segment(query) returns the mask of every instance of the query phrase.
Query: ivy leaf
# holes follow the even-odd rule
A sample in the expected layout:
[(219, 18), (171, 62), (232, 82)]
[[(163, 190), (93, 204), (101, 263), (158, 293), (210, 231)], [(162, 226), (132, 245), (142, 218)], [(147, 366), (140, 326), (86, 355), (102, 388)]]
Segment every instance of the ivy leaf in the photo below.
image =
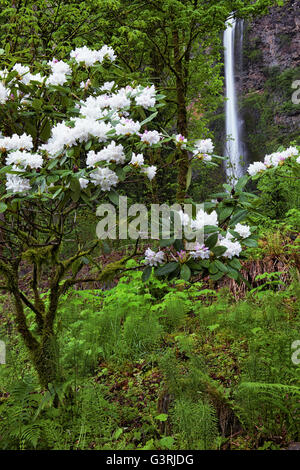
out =
[(252, 247), (254, 248), (258, 246), (258, 244), (256, 240), (249, 238), (244, 240), (243, 239), (243, 244), (248, 247)]
[(1, 202), (0, 203), (0, 213), (4, 213), (6, 211), (7, 207), (7, 205), (5, 203)]
[(219, 217), (220, 223), (223, 223), (226, 219), (230, 217), (234, 209), (232, 208), (234, 207), (225, 207), (223, 208), (222, 208), (219, 214)]
[(235, 187), (236, 192), (237, 191), (241, 191), (246, 185), (249, 179), (248, 175), (245, 175), (241, 177), (238, 181)]
[(219, 234), (215, 233), (210, 236), (209, 236), (205, 242), (206, 247), (209, 247), (207, 248), (212, 249), (216, 244), (218, 240), (218, 235)]
[(108, 196), (110, 200), (114, 205), (119, 206), (119, 194), (115, 191), (111, 190), (108, 194)]
[(248, 211), (246, 210), (241, 210), (234, 214), (231, 220), (230, 221), (230, 226), (234, 226), (238, 223), (244, 219), (245, 219), (248, 214)]
[(173, 272), (177, 269), (178, 265), (178, 263), (176, 262), (170, 262), (172, 263), (167, 263), (167, 264), (156, 269), (155, 270), (155, 276), (158, 277), (164, 276), (169, 274)]
[(171, 448), (172, 448), (173, 444), (174, 444), (175, 440), (174, 438), (170, 436), (168, 436), (161, 438), (159, 441), (160, 446), (161, 446), (167, 449), (167, 450)]
[[(215, 266), (219, 269), (218, 270), (224, 273), (227, 273), (228, 271), (228, 269), (226, 265), (220, 261), (219, 260), (215, 260), (214, 262)], [(239, 269), (238, 267), (237, 269)]]
[(180, 275), (181, 279), (186, 280), (184, 281), (189, 281), (189, 280), (191, 277), (191, 271), (187, 264), (183, 264), (181, 268)]
[(144, 270), (142, 276), (142, 281), (145, 282), (150, 278), (152, 271), (152, 266), (147, 266)]
[(242, 266), (240, 262), (237, 258), (233, 258), (233, 259), (229, 261), (229, 265), (235, 269), (240, 270)]
[(223, 255), (227, 250), (227, 248), (222, 246), (216, 246), (212, 248), (212, 252), (214, 253), (216, 257), (219, 257)]

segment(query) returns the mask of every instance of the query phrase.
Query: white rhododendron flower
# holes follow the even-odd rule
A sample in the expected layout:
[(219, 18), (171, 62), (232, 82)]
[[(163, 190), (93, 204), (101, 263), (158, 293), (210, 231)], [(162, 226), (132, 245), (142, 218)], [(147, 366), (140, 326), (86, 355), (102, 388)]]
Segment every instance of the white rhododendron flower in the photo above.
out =
[(194, 156), (197, 156), (198, 154), (203, 155), (212, 154), (214, 150), (214, 147), (213, 143), (211, 139), (206, 139), (202, 140), (199, 140), (195, 142), (195, 148), (193, 152)]
[(30, 77), (30, 81), (35, 81), (41, 83), (45, 80), (45, 77), (40, 74), (41, 73), (37, 73), (35, 74), (31, 74)]
[(84, 64), (88, 66), (92, 66), (95, 62), (99, 61), (99, 56), (98, 51), (91, 50), (86, 46), (84, 46), (80, 48), (77, 48), (70, 53), (70, 57), (75, 59), (75, 61), (79, 64), (83, 62)]
[(266, 165), (262, 162), (256, 162), (248, 166), (248, 172), (250, 176), (254, 176), (260, 172), (264, 171), (267, 169)]
[(116, 58), (116, 57), (112, 48), (108, 46), (104, 46), (98, 51), (94, 50), (90, 50), (87, 46), (80, 47), (82, 48), (77, 48), (70, 53), (70, 57), (75, 59), (78, 64), (83, 63), (88, 66), (91, 66), (98, 62), (102, 63), (105, 57), (109, 58), (113, 62)]
[(162, 251), (160, 251), (156, 253), (152, 250), (149, 247), (145, 252), (145, 264), (152, 266), (157, 266), (158, 264), (162, 264), (164, 261), (164, 252)]
[(88, 187), (89, 182), (90, 181), (86, 178), (79, 178), (79, 181), (81, 189), (86, 189), (87, 185)]
[(33, 141), (31, 136), (24, 133), (20, 137), (16, 134), (14, 134), (10, 137), (6, 137), (0, 138), (0, 149), (7, 150), (5, 151), (15, 150), (19, 150), (23, 149), (25, 150), (29, 150), (33, 148)]
[(191, 221), (191, 227), (196, 230), (200, 230), (204, 229), (205, 226), (218, 226), (218, 218), (217, 213), (218, 212), (214, 211), (210, 214), (206, 213), (203, 209), (200, 209), (196, 215), (196, 219)]
[[(150, 86), (152, 87), (147, 87), (143, 89), (140, 93), (135, 96), (136, 105), (144, 107), (146, 109), (155, 106), (156, 100), (155, 96), (156, 92), (154, 85)], [(140, 92), (139, 91), (141, 87), (136, 91)]]
[(99, 156), (100, 152), (96, 153), (93, 149), (92, 151), (89, 151), (87, 155), (86, 164), (88, 168), (91, 167), (95, 167), (98, 162), (101, 161), (101, 157)]
[(132, 153), (132, 157), (130, 163), (132, 165), (138, 167), (143, 165), (144, 163), (144, 158), (142, 154), (138, 154)]
[(31, 77), (30, 70), (28, 66), (24, 66), (18, 63), (16, 63), (12, 69), (13, 71), (17, 71), (18, 75), (18, 79), (24, 84), (26, 85), (30, 83)]
[(157, 171), (157, 167), (155, 166), (150, 166), (148, 167), (142, 168), (142, 170), (141, 171), (146, 174), (146, 175), (150, 181), (155, 177)]
[(146, 130), (141, 136), (141, 141), (151, 146), (154, 144), (156, 144), (160, 142), (161, 136), (158, 131), (148, 131)]
[(300, 155), (296, 160), (297, 163), (300, 164)]
[(115, 84), (115, 82), (113, 81), (109, 81), (111, 82), (106, 82), (100, 87), (100, 91), (111, 91)]
[(102, 191), (110, 191), (110, 190), (112, 186), (116, 186), (118, 182), (118, 178), (115, 172), (107, 168), (98, 168), (90, 174), (91, 179), (93, 184), (97, 186), (99, 185)]
[(48, 62), (48, 64), (51, 68), (53, 74), (69, 74), (69, 76), (72, 72), (72, 70), (70, 66), (65, 62), (61, 60), (59, 62), (58, 60), (54, 58), (53, 60)]
[(113, 62), (114, 60), (115, 62), (116, 57), (115, 53), (112, 47), (110, 46), (105, 45), (100, 49), (99, 54), (99, 59), (101, 63), (104, 59), (105, 58), (107, 58)]
[(251, 235), (251, 231), (249, 226), (238, 223), (235, 227), (234, 230), (236, 232), (243, 238), (247, 238)]
[(121, 118), (120, 123), (116, 125), (115, 129), (117, 135), (133, 135), (138, 133), (140, 129), (141, 125), (139, 122), (136, 122), (131, 119), (123, 118)]
[[(299, 155), (299, 150), (295, 147), (291, 146), (285, 150), (272, 153), (273, 154), (265, 155), (264, 162), (255, 162), (248, 167), (248, 173), (253, 176), (270, 168), (276, 168), (282, 166), (288, 160)], [(299, 163), (298, 159), (296, 159), (296, 162)]]
[(46, 85), (61, 86), (65, 84), (67, 80), (67, 76), (65, 74), (61, 73), (52, 73), (46, 80)]
[[(122, 145), (117, 145), (113, 140), (109, 145), (96, 154), (94, 158), (97, 158), (97, 161), (105, 161), (109, 163), (109, 162), (113, 161), (119, 164), (123, 164), (125, 160), (125, 158), (124, 149)], [(87, 166), (93, 166), (88, 164), (88, 158), (87, 161)]]
[(239, 256), (242, 250), (242, 247), (238, 241), (232, 241), (227, 235), (226, 237), (221, 239), (219, 243), (219, 245), (224, 247), (228, 249), (225, 252), (222, 256), (232, 259), (235, 256)]
[(210, 257), (210, 252), (209, 248), (204, 245), (201, 245), (197, 242), (196, 241), (194, 248), (195, 251), (191, 251), (190, 254), (192, 258), (197, 259), (209, 259)]
[(131, 101), (129, 97), (127, 97), (126, 91), (123, 87), (115, 94), (111, 95), (107, 102), (111, 109), (114, 109), (119, 110), (124, 108), (128, 108), (131, 105)]
[(286, 152), (286, 153), (289, 157), (296, 156), (300, 153), (299, 152), (297, 148), (295, 147), (290, 146), (285, 152)]
[(0, 81), (0, 104), (3, 104), (8, 100), (10, 92)]
[(22, 165), (25, 169), (25, 167), (29, 167), (33, 169), (41, 168), (43, 164), (43, 159), (41, 155), (35, 153), (35, 154), (30, 153), (25, 151), (21, 151), (17, 150), (9, 153), (6, 159), (6, 164), (9, 165)]
[(7, 191), (15, 193), (27, 191), (31, 189), (31, 186), (29, 180), (25, 178), (19, 177), (18, 175), (12, 174), (7, 174), (6, 177), (6, 189)]
[(175, 140), (177, 145), (178, 146), (182, 148), (186, 148), (187, 139), (183, 136), (183, 135), (179, 134), (175, 136)]
[(190, 223), (190, 219), (189, 215), (185, 213), (181, 210), (176, 213), (179, 215), (182, 226), (187, 227)]

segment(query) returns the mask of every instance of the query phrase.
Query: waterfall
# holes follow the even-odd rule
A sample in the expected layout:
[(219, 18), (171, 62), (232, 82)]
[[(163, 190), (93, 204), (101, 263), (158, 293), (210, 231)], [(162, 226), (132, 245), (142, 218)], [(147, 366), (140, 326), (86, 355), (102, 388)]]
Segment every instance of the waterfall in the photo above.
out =
[[(226, 30), (224, 31), (225, 65), (226, 103), (226, 133), (227, 141), (225, 147), (225, 156), (229, 158), (229, 164), (226, 164), (226, 173), (228, 181), (233, 182), (243, 175), (244, 171), (242, 163), (242, 157), (245, 157), (245, 151), (242, 139), (242, 121), (238, 115), (237, 104), (237, 96), (235, 78), (236, 65), (235, 50), (236, 48), (238, 53), (242, 54), (243, 32), (243, 25), (242, 21), (237, 29), (237, 22), (235, 18), (229, 18), (226, 23)], [(238, 36), (237, 41), (235, 36)]]

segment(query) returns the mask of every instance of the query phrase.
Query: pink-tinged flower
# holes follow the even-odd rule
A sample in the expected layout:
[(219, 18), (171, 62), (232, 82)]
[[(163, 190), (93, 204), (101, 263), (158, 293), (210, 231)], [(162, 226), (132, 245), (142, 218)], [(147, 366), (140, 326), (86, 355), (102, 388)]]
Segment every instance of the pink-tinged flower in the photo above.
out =
[(186, 251), (182, 250), (179, 252), (177, 252), (179, 262), (181, 263), (185, 263), (187, 261), (188, 257), (188, 255)]
[(209, 259), (210, 255), (210, 251), (209, 248), (204, 245), (200, 245), (200, 243), (196, 242), (194, 248), (195, 251), (191, 251), (190, 254), (193, 259)]
[(186, 148), (187, 139), (183, 136), (183, 135), (179, 134), (175, 136), (176, 144), (177, 146), (182, 148)]
[(158, 264), (162, 264), (164, 261), (164, 252), (162, 251), (160, 251), (156, 253), (152, 250), (149, 247), (145, 252), (145, 264), (149, 265), (150, 266), (157, 266)]

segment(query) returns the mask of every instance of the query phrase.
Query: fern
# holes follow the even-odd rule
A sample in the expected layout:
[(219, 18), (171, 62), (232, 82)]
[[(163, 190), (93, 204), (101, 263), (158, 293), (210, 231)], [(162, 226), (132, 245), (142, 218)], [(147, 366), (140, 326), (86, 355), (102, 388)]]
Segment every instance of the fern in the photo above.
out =
[(235, 394), (237, 412), (241, 421), (247, 429), (252, 430), (253, 432), (257, 430), (256, 426), (261, 425), (263, 433), (274, 435), (282, 433), (286, 430), (291, 438), (295, 439), (299, 438), (300, 428), (300, 389), (299, 387), (273, 383), (263, 383), (245, 382), (240, 385)]

